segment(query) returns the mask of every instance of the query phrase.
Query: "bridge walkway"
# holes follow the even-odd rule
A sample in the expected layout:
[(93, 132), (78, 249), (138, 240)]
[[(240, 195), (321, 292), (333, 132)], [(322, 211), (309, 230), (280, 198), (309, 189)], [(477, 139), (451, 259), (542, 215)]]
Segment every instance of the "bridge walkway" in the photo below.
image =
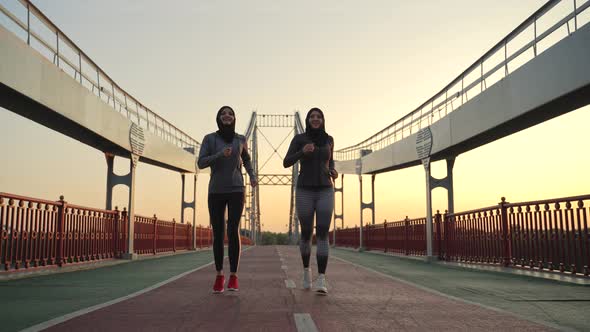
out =
[(461, 269), (383, 255), (335, 249), (328, 268), (329, 296), (321, 296), (301, 289), (301, 267), (297, 248), (292, 246), (257, 246), (243, 251), (240, 269), (240, 291), (214, 295), (210, 291), (214, 271), (209, 250), (122, 264), (97, 269), (0, 282), (0, 319), (6, 332), (33, 326), (33, 330), (45, 328), (57, 331), (101, 330), (150, 331), (162, 330), (173, 331), (255, 330), (308, 331), (315, 327), (318, 331), (443, 330), (517, 330), (590, 329), (586, 313), (590, 311), (590, 287), (528, 277)]

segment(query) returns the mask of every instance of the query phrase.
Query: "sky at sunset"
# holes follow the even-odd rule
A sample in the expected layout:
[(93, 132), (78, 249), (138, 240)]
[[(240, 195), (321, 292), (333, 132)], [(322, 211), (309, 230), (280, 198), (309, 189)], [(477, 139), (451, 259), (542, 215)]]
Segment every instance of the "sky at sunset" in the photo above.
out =
[[(123, 1), (35, 0), (36, 5), (126, 91), (197, 140), (216, 129), (215, 114), (221, 105), (231, 105), (236, 112), (238, 132), (244, 132), (252, 110), (262, 114), (291, 114), (298, 110), (303, 116), (312, 107), (320, 107), (326, 115), (326, 130), (335, 138), (336, 150), (357, 143), (410, 112), (441, 89), (543, 4), (540, 0), (365, 1), (339, 0), (313, 1)], [(460, 211), (497, 204), (502, 196), (513, 202), (588, 194), (590, 189), (588, 140), (590, 108), (587, 106), (458, 156), (455, 165), (455, 210)], [(33, 197), (56, 200), (61, 195), (74, 204), (105, 208), (106, 162), (101, 152), (4, 109), (0, 108), (0, 191)], [(376, 222), (425, 216), (425, 181), (422, 166), (376, 175)], [(180, 218), (180, 174), (141, 163), (136, 172), (136, 213), (171, 220)], [(286, 232), (289, 207), (289, 187), (261, 187), (261, 206), (263, 230)], [(360, 216), (358, 176), (345, 175), (345, 226), (358, 225)], [(197, 224), (208, 225), (206, 198), (208, 175), (199, 175), (197, 189)], [(282, 167), (282, 160), (274, 155), (259, 173), (291, 173)], [(277, 147), (289, 130), (262, 128), (262, 133)], [(446, 209), (446, 190), (435, 189), (432, 208)], [(260, 137), (260, 166), (271, 156), (272, 148)], [(126, 206), (127, 188), (116, 187), (115, 205)], [(128, 159), (117, 159), (115, 168), (120, 175), (128, 170)], [(433, 176), (445, 177), (444, 161), (433, 164)], [(365, 201), (369, 201), (370, 177), (365, 176)], [(283, 157), (289, 142), (289, 137), (277, 151)], [(0, 0), (3, 6), (17, 8), (12, 1)], [(571, 7), (571, 1), (564, 1), (564, 11)], [(190, 198), (192, 182), (186, 190)]]

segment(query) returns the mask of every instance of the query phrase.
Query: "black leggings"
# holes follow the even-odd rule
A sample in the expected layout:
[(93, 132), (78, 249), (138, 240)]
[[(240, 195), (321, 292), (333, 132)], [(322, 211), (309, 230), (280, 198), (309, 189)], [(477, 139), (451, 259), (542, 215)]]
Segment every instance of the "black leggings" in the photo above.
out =
[(228, 212), (227, 228), (228, 246), (228, 251), (230, 266), (230, 272), (237, 272), (239, 263), (241, 243), (239, 233), (239, 225), (244, 205), (244, 192), (234, 192), (232, 193), (227, 193), (209, 194), (208, 199), (210, 222), (213, 229), (213, 250), (216, 270), (220, 272), (223, 268), (224, 248), (225, 218), (226, 205)]

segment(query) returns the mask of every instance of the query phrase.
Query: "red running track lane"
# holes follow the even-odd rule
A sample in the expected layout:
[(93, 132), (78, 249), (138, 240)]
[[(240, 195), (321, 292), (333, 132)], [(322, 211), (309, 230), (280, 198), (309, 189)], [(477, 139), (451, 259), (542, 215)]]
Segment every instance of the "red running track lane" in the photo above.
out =
[[(181, 278), (152, 291), (61, 323), (48, 329), (50, 331), (278, 331), (282, 332), (297, 331), (294, 313), (309, 313), (319, 331), (489, 331), (500, 330), (545, 331), (549, 328), (503, 313), (444, 297), (394, 280), (336, 259), (331, 259), (328, 268), (329, 296), (318, 296), (314, 292), (301, 290), (301, 260), (296, 247), (255, 247), (243, 253), (239, 270), (240, 291), (212, 295), (211, 290), (215, 275), (212, 265)], [(287, 288), (285, 280), (292, 280), (297, 285), (295, 289)], [(311, 260), (315, 274), (315, 259)]]

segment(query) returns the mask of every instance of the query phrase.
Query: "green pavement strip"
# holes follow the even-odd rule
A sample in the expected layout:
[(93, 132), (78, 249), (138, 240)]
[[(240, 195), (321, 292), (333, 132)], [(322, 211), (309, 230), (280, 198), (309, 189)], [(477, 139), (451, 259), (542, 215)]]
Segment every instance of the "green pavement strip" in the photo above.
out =
[(102, 303), (131, 294), (185, 272), (204, 265), (212, 261), (212, 252), (207, 250), (143, 260), (89, 270), (41, 276), (0, 282), (0, 321), (2, 325), (1, 331), (17, 331), (78, 310)]
[(590, 286), (568, 284), (556, 281), (531, 277), (494, 272), (489, 272), (431, 264), (421, 261), (367, 252), (359, 252), (343, 249), (332, 249), (330, 254), (361, 266), (364, 266), (399, 279), (451, 296), (488, 306), (504, 310), (534, 321), (542, 321), (568, 329), (583, 330), (590, 330), (590, 321), (587, 316), (590, 311)]

